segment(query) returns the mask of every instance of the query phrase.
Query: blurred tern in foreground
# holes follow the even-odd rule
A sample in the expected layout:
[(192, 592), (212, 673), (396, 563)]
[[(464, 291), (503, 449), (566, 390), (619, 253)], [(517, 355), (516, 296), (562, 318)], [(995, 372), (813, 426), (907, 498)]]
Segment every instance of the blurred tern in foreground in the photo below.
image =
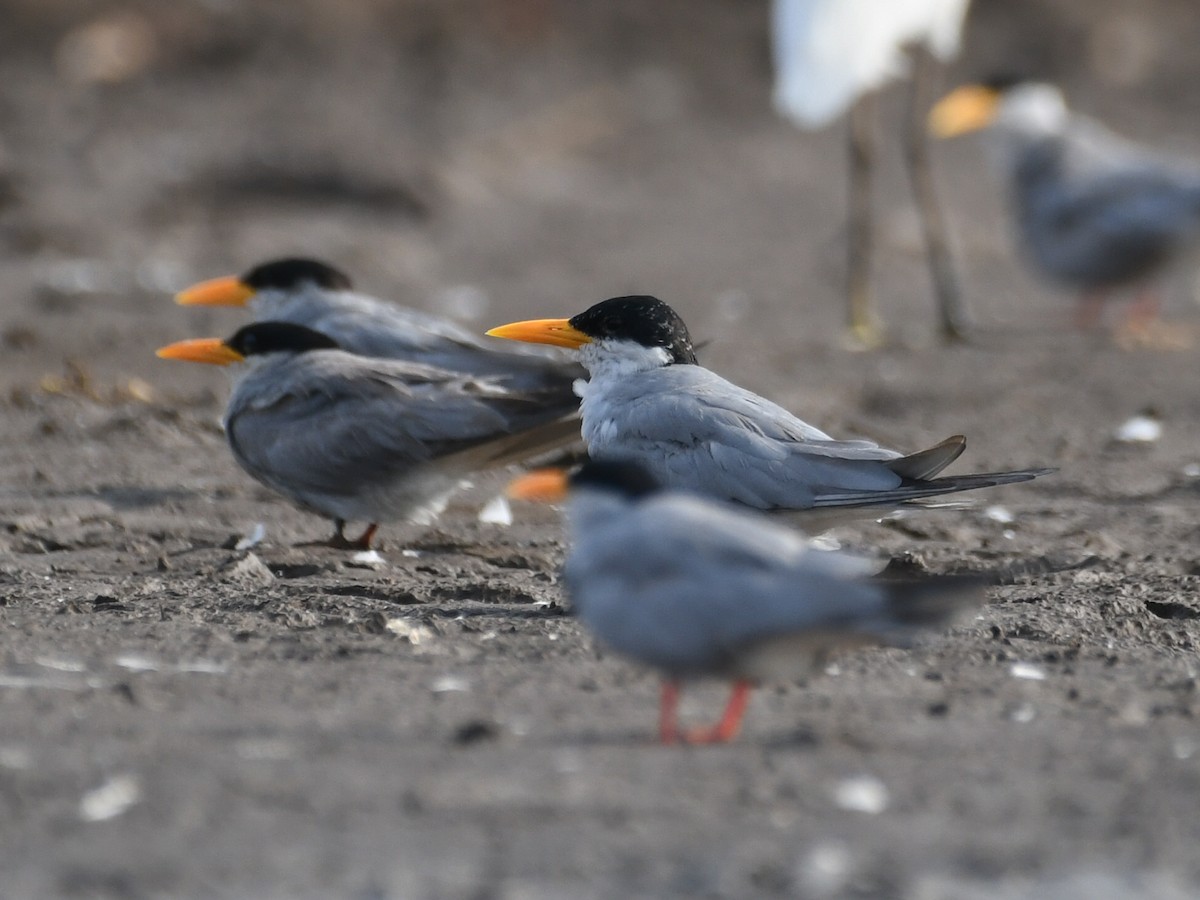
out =
[(966, 439), (956, 435), (928, 449), (907, 456), (865, 440), (836, 440), (762, 397), (733, 384), (697, 364), (686, 326), (670, 306), (651, 296), (630, 296), (606, 300), (571, 318), (525, 321), (491, 329), (490, 335), (576, 348), (592, 378), (581, 386), (582, 433), (591, 459), (637, 461), (661, 484), (764, 510), (784, 512), (804, 511), (795, 521), (812, 532), (827, 528), (847, 510), (874, 509), (880, 515), (897, 506), (918, 506), (921, 498), (1029, 480), (1053, 470), (1047, 468), (932, 478), (962, 453)]
[(1149, 281), (1186, 249), (1200, 246), (1200, 167), (1165, 158), (1115, 134), (1096, 121), (1071, 113), (1057, 86), (1001, 77), (988, 83), (961, 87), (943, 98), (930, 112), (929, 127), (936, 136), (951, 137), (990, 126), (989, 138), (1011, 187), (1017, 229), (1031, 260), (1047, 276), (1082, 293), (1076, 317), (1080, 327), (1094, 326), (1101, 316), (1104, 298), (1116, 288), (1135, 287), (1138, 298), (1130, 310), (1126, 327), (1132, 336), (1146, 333), (1158, 314), (1159, 296)]
[[(563, 470), (543, 470), (520, 477), (509, 486), (510, 497), (554, 501), (572, 491), (567, 510), (572, 545), (562, 573), (574, 609), (579, 619), (613, 650), (663, 671), (660, 741), (724, 742), (737, 735), (751, 688), (757, 681), (792, 681), (817, 671), (828, 653), (842, 648), (876, 644), (907, 645), (921, 628), (943, 624), (966, 605), (981, 602), (984, 579), (964, 575), (902, 584), (870, 580), (876, 561), (813, 548), (803, 537), (760, 515), (680, 492), (661, 491), (646, 471), (632, 463), (590, 462), (569, 478)], [(735, 682), (724, 715), (714, 727), (679, 731), (676, 714), (681, 680), (715, 675)]]
[(348, 276), (331, 266), (311, 259), (287, 258), (259, 264), (241, 276), (228, 276), (202, 282), (179, 293), (175, 299), (180, 305), (249, 306), (257, 321), (283, 321), (305, 326), (334, 339), (341, 349), (358, 355), (407, 360), (469, 375), (503, 377), (514, 389), (536, 391), (570, 389), (571, 382), (585, 375), (577, 364), (548, 351), (538, 353), (520, 352), (497, 342), (489, 342), (452, 321), (355, 292)]
[[(578, 441), (578, 422), (569, 386), (535, 393), (512, 388), (503, 378), (470, 376), (410, 362), (364, 357), (345, 352), (328, 336), (292, 323), (265, 322), (243, 327), (232, 338), (181, 341), (156, 351), (163, 358), (223, 365), (242, 364), (224, 415), (224, 429), (235, 459), (251, 476), (304, 508), (333, 519), (337, 527), (331, 545), (368, 549), (379, 522), (402, 520), (422, 525), (432, 523), (464, 480), (477, 471), (511, 465)], [(371, 523), (359, 539), (348, 542), (342, 531), (348, 519)]]

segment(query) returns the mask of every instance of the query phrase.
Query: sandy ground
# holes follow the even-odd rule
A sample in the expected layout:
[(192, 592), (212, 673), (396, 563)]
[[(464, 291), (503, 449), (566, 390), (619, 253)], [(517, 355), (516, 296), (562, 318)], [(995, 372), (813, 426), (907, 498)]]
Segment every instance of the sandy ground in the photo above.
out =
[[(880, 176), (879, 293), (893, 342), (875, 354), (850, 353), (839, 342), (844, 134), (799, 135), (769, 114), (764, 7), (748, 3), (483, 3), (10, 3), (0, 62), (0, 405), (0, 896), (461, 898), (800, 897), (1023, 898), (1191, 897), (1200, 892), (1197, 685), (1200, 461), (1195, 352), (1128, 352), (1068, 329), (1069, 299), (1033, 279), (1012, 251), (998, 188), (971, 140), (937, 149), (978, 336), (970, 346), (943, 348), (933, 338), (932, 302), (894, 142)], [(911, 651), (857, 652), (811, 683), (760, 690), (736, 745), (693, 749), (654, 746), (656, 677), (598, 649), (565, 612), (555, 573), (565, 547), (554, 511), (522, 508), (508, 529), (475, 521), (495, 482), (461, 498), (434, 531), (385, 530), (382, 565), (366, 569), (343, 552), (295, 546), (328, 530), (248, 479), (229, 458), (218, 423), (227, 386), (220, 373), (154, 360), (152, 349), (178, 337), (232, 333), (240, 314), (175, 309), (169, 293), (187, 283), (294, 251), (326, 258), (354, 273), (363, 288), (485, 327), (526, 315), (567, 315), (618, 292), (653, 291), (676, 305), (702, 340), (707, 364), (828, 429), (914, 449), (961, 431), (971, 442), (956, 470), (1055, 465), (1055, 477), (992, 492), (973, 510), (845, 529), (838, 538), (935, 571), (1087, 563), (993, 589), (979, 616)], [(1200, 31), (1186, 4), (979, 3), (962, 72), (976, 74), (1013, 56), (1062, 77), (1081, 106), (1159, 147), (1200, 156), (1193, 49)], [(1190, 269), (1168, 281), (1168, 316), (1184, 338), (1197, 326)], [(1161, 441), (1117, 444), (1114, 429), (1146, 407), (1162, 419)], [(722, 694), (711, 684), (688, 694), (686, 715), (710, 716)], [(901, 98), (887, 95), (880, 133), (894, 134)], [(259, 522), (267, 538), (248, 551), (233, 546)]]

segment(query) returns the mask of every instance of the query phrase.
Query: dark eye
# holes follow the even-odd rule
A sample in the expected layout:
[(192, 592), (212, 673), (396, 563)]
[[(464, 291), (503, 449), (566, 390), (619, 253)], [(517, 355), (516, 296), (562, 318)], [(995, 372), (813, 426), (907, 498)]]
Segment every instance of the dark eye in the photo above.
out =
[(614, 315), (609, 315), (604, 317), (602, 324), (603, 331), (609, 333), (614, 333), (620, 330), (622, 323), (621, 317)]
[(258, 339), (252, 332), (243, 336), (242, 345), (243, 355), (251, 355), (255, 353), (257, 349)]

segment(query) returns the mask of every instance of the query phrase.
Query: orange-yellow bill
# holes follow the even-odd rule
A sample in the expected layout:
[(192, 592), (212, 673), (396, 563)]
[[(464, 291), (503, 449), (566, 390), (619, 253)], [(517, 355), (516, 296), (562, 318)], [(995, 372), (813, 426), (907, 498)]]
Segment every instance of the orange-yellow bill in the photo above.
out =
[(934, 105), (928, 116), (928, 127), (931, 134), (940, 138), (950, 138), (986, 127), (994, 120), (1001, 93), (994, 89), (981, 85), (966, 85), (951, 92)]
[(232, 306), (244, 306), (255, 293), (254, 289), (244, 283), (235, 276), (226, 276), (201, 282), (188, 288), (176, 295), (175, 301), (181, 305)]
[(516, 478), (508, 486), (506, 492), (509, 497), (515, 499), (540, 502), (556, 502), (565, 498), (568, 492), (568, 474), (566, 470), (549, 468), (532, 471)]
[(539, 319), (522, 321), (493, 328), (486, 332), (486, 335), (533, 343), (539, 343), (576, 349), (592, 341), (589, 336), (571, 326), (568, 319)]
[(243, 361), (244, 356), (217, 338), (203, 338), (180, 341), (163, 347), (156, 351), (156, 355), (161, 358), (220, 365), (227, 365)]

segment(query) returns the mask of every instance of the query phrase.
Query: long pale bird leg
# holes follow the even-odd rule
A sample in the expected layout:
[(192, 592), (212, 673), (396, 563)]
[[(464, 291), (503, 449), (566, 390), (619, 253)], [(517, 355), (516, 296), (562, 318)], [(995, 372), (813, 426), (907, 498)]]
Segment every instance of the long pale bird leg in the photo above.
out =
[(966, 316), (961, 287), (950, 249), (944, 215), (938, 200), (930, 162), (927, 120), (933, 82), (933, 59), (927, 48), (919, 48), (914, 53), (905, 127), (905, 155), (914, 198), (919, 213), (934, 292), (937, 298), (942, 338), (947, 342), (960, 342), (966, 337)]
[(859, 348), (868, 349), (879, 346), (883, 341), (883, 328), (874, 310), (870, 280), (873, 251), (872, 206), (872, 174), (875, 153), (874, 96), (867, 94), (859, 98), (851, 108), (849, 118), (849, 191), (847, 282), (848, 324), (850, 340)]

